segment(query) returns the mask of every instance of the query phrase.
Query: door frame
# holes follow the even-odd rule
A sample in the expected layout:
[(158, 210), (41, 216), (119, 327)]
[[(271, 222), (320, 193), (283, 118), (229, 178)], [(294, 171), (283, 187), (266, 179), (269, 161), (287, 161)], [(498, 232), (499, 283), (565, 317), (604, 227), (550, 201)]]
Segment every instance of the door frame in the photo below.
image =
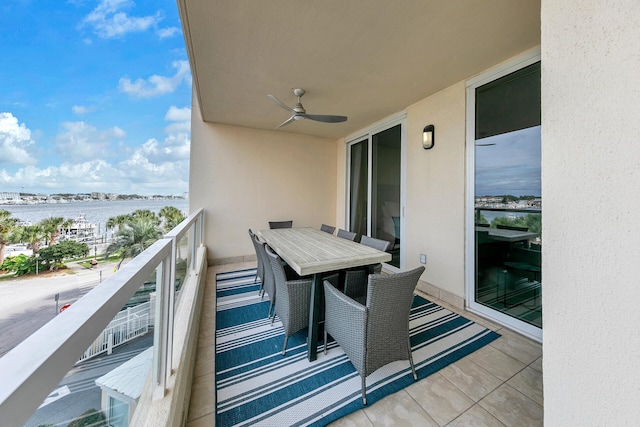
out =
[(475, 177), (475, 89), (483, 85), (541, 60), (541, 52), (540, 47), (536, 47), (504, 63), (490, 69), (466, 82), (466, 167), (467, 173), (465, 219), (465, 304), (468, 311), (478, 314), (516, 331), (537, 341), (542, 342), (542, 329), (481, 304), (475, 301)]
[(406, 153), (407, 151), (407, 113), (404, 111), (387, 117), (363, 129), (345, 137), (345, 186), (344, 217), (345, 225), (349, 230), (350, 226), (349, 207), (351, 185), (350, 184), (350, 149), (351, 145), (362, 142), (366, 140), (368, 144), (368, 162), (367, 193), (367, 233), (371, 235), (372, 217), (371, 219), (372, 189), (372, 136), (378, 133), (397, 125), (401, 125), (401, 144), (400, 201), (400, 268), (385, 263), (385, 269), (395, 272), (404, 271), (406, 254), (405, 217), (406, 195), (407, 165)]

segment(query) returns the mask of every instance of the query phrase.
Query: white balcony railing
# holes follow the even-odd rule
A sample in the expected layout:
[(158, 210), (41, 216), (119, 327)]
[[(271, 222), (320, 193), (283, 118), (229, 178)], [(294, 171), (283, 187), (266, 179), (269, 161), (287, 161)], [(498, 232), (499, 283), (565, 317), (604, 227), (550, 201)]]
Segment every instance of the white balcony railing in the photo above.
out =
[(180, 242), (188, 241), (186, 277), (197, 275), (196, 249), (203, 245), (204, 215), (201, 209), (191, 215), (173, 230), (124, 266), (116, 273), (98, 285), (70, 307), (30, 336), (0, 359), (0, 419), (3, 427), (22, 426), (48, 395), (54, 389), (92, 343), (116, 315), (140, 286), (156, 271), (156, 302), (154, 326), (154, 359), (152, 368), (154, 400), (165, 397), (167, 381), (176, 373), (172, 369), (174, 314), (177, 252), (186, 246)]

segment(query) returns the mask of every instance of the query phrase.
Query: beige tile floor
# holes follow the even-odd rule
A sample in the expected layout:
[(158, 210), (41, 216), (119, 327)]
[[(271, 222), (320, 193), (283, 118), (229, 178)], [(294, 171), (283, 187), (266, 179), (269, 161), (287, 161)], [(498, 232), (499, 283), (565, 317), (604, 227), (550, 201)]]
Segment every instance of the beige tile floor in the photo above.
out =
[[(441, 305), (501, 334), (500, 338), (457, 362), (403, 390), (334, 422), (331, 426), (366, 427), (419, 425), (424, 426), (473, 427), (488, 426), (542, 426), (543, 419), (542, 345), (466, 311), (462, 312), (442, 301), (429, 298)], [(208, 269), (203, 309), (187, 427), (213, 426), (215, 421), (214, 409), (214, 359), (215, 273), (256, 266), (244, 263), (212, 267)]]

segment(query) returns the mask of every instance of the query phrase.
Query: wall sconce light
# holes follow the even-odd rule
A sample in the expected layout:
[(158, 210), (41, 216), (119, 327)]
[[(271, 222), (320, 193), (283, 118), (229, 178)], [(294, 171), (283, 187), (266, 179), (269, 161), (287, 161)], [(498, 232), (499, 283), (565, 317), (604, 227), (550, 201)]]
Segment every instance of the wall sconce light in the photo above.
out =
[(426, 150), (433, 148), (435, 143), (434, 132), (435, 130), (434, 125), (428, 125), (424, 127), (423, 131), (423, 135), (422, 139), (423, 147)]

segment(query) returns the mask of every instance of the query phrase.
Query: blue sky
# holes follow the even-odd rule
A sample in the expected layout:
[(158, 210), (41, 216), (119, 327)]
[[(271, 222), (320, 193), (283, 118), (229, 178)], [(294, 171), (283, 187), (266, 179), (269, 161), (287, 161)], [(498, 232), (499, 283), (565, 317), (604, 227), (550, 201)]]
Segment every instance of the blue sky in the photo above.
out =
[(181, 195), (188, 190), (188, 174), (190, 135), (191, 76), (175, 0), (59, 0), (53, 1), (1, 0), (0, 12), (0, 191), (36, 193), (81, 193), (97, 191), (130, 194), (168, 194)]
[[(477, 140), (475, 150), (475, 196), (500, 195), (508, 195), (519, 196), (526, 195), (541, 196), (541, 126), (537, 126)], [(477, 144), (496, 144), (494, 145), (479, 145)]]

